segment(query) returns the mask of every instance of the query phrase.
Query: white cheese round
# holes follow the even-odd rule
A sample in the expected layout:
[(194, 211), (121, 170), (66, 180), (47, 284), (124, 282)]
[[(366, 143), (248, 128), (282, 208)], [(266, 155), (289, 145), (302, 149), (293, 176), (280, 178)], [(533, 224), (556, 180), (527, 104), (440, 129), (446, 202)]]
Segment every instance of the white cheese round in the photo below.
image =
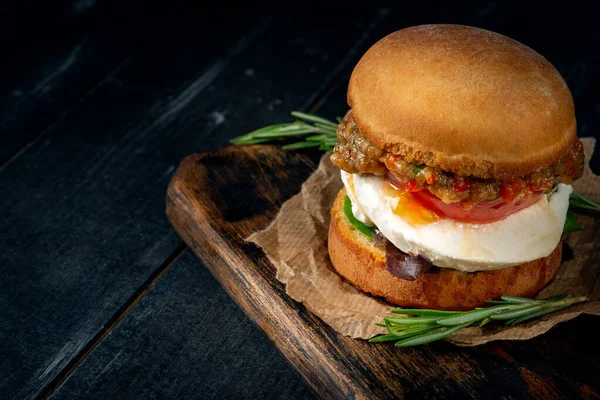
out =
[(392, 211), (398, 202), (398, 197), (388, 196), (385, 189), (388, 184), (382, 176), (350, 174), (342, 171), (342, 177), (347, 193), (353, 204), (353, 214), (362, 222), (376, 225), (385, 237), (401, 250), (414, 255), (420, 255), (429, 260), (436, 266), (470, 272), (506, 268), (547, 256), (554, 250), (560, 240), (569, 203), (569, 196), (572, 190), (570, 185), (559, 184), (557, 190), (551, 195), (543, 195), (538, 202), (499, 221), (485, 224), (464, 223), (440, 217), (436, 222), (420, 224), (411, 223)]

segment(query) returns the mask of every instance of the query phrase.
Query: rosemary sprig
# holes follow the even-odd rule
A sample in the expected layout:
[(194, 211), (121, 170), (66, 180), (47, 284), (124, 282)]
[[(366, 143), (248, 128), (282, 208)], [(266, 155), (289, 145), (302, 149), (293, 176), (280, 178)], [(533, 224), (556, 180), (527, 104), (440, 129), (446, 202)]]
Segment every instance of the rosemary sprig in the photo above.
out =
[(310, 114), (303, 113), (298, 111), (294, 111), (290, 114), (297, 119), (295, 122), (272, 125), (265, 127), (235, 138), (230, 141), (232, 144), (241, 145), (257, 144), (282, 139), (305, 137), (304, 141), (296, 142), (282, 146), (283, 149), (290, 150), (314, 147), (318, 147), (319, 150), (328, 151), (332, 150), (337, 140), (336, 135), (336, 131), (338, 123)]
[(573, 192), (570, 196), (569, 208), (576, 210), (583, 210), (596, 212), (600, 212), (600, 204), (596, 203), (590, 199), (578, 193)]
[(446, 311), (422, 309), (394, 309), (392, 313), (406, 315), (402, 317), (390, 316), (384, 318), (384, 324), (378, 324), (387, 328), (388, 334), (377, 336), (368, 341), (372, 343), (394, 341), (397, 347), (406, 347), (420, 345), (446, 338), (466, 327), (475, 324), (482, 326), (495, 321), (502, 321), (506, 325), (515, 325), (533, 319), (538, 318), (551, 312), (562, 309), (571, 305), (587, 301), (587, 297), (581, 296), (559, 295), (540, 300), (511, 296), (502, 296), (500, 300), (487, 301), (493, 306), (482, 308), (478, 308), (468, 311)]

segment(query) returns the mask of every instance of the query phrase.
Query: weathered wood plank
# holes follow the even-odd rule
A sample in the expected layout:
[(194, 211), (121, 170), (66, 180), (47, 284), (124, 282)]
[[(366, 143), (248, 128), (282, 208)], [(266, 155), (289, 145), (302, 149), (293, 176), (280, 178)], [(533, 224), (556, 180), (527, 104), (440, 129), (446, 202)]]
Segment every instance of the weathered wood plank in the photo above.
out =
[(0, 12), (0, 31), (3, 39), (2, 60), (0, 79), (0, 167), (12, 157), (17, 155), (55, 121), (70, 110), (74, 104), (90, 91), (103, 79), (110, 79), (109, 75), (152, 38), (157, 26), (164, 23), (165, 19), (150, 21), (142, 18), (126, 21), (93, 4), (80, 4), (85, 2), (49, 7), (38, 5), (34, 8), (10, 6)]
[[(389, 344), (376, 345), (342, 336), (285, 294), (283, 285), (275, 279), (274, 268), (260, 251), (242, 239), (257, 230), (264, 228), (273, 218), (290, 189), (289, 184), (297, 184), (297, 176), (310, 168), (310, 159), (303, 155), (291, 154), (273, 146), (229, 147), (216, 152), (197, 154), (184, 159), (170, 183), (167, 201), (167, 212), (170, 220), (184, 240), (195, 252), (232, 297), (264, 331), (316, 391), (324, 397), (349, 398), (390, 398), (396, 396), (423, 398), (458, 398), (471, 397), (494, 398), (516, 397), (523, 398), (566, 398), (599, 395), (600, 383), (596, 378), (599, 371), (600, 348), (594, 345), (596, 339), (592, 329), (582, 329), (590, 319), (571, 321), (545, 335), (524, 342), (492, 343), (473, 348), (463, 348), (447, 343), (437, 343), (415, 348), (398, 349)], [(239, 213), (239, 207), (253, 212)]]
[[(226, 23), (243, 30), (249, 21), (242, 16), (216, 21), (201, 27), (194, 25), (172, 25), (150, 51), (141, 53), (83, 101), (63, 120), (53, 125), (40, 141), (0, 172), (0, 187), (11, 187), (0, 200), (0, 264), (3, 285), (0, 306), (4, 311), (0, 327), (0, 368), (5, 372), (0, 379), (0, 397), (29, 397), (41, 392), (68, 365), (176, 246), (179, 240), (164, 216), (164, 195), (168, 181), (178, 162), (193, 149), (212, 149), (223, 146), (231, 136), (271, 120), (288, 118), (289, 110), (305, 107), (322, 82), (336, 79), (333, 73), (350, 47), (363, 44), (357, 37), (367, 31), (371, 15), (356, 15), (349, 34), (347, 20), (324, 21), (305, 17), (284, 17), (258, 28), (232, 46), (228, 44), (239, 31), (218, 28)], [(212, 35), (217, 28), (220, 33), (216, 39)], [(200, 42), (210, 38), (210, 45)]]
[[(218, 65), (240, 33), (248, 29), (240, 20), (239, 28), (219, 38), (219, 46), (212, 49), (198, 48), (196, 40), (183, 28), (171, 28), (151, 52), (144, 53), (102, 86), (74, 112), (19, 158), (0, 172), (0, 187), (4, 188), (0, 202), (0, 234), (2, 290), (0, 301), (4, 316), (0, 320), (0, 367), (4, 372), (0, 378), (0, 398), (33, 397), (74, 357), (173, 250), (179, 241), (166, 224), (162, 199), (172, 166), (180, 156), (164, 143), (169, 141), (168, 130), (199, 92), (194, 83), (206, 76), (211, 64)], [(189, 60), (186, 66), (156, 62), (162, 57)], [(214, 26), (207, 25), (195, 33), (207, 35)], [(245, 39), (235, 47), (241, 52), (250, 41)], [(180, 47), (172, 48), (170, 41), (178, 39)]]
[(189, 249), (140, 302), (134, 306), (127, 318), (102, 343), (51, 398), (56, 399), (134, 399), (152, 397), (175, 399), (201, 398), (206, 399), (235, 399), (244, 398), (267, 399), (300, 399), (312, 397), (310, 389), (269, 340), (263, 332), (255, 326), (198, 262)]

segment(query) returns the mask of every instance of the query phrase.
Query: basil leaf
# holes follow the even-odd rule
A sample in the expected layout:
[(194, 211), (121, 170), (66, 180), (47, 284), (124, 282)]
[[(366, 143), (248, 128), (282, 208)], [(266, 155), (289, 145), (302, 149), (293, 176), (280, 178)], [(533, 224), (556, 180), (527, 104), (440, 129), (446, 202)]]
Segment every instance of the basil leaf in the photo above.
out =
[(583, 228), (577, 223), (576, 216), (573, 212), (569, 211), (568, 211), (566, 216), (565, 223), (563, 228), (563, 232), (566, 233), (570, 232), (581, 231)]
[(347, 195), (346, 195), (344, 200), (343, 209), (345, 215), (348, 220), (352, 226), (356, 228), (358, 231), (371, 240), (373, 240), (372, 231), (372, 227), (369, 226), (356, 219), (352, 212), (352, 205), (351, 201)]

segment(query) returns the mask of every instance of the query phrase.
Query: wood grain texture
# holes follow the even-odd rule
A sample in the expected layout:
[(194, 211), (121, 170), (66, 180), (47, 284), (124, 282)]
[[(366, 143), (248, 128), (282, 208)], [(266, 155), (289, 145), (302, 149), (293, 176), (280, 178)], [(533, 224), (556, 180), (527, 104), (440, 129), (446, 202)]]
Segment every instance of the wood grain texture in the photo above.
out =
[(70, 5), (66, 2), (61, 5), (39, 4), (35, 12), (23, 5), (15, 4), (6, 8), (0, 12), (10, 14), (0, 18), (3, 37), (8, 39), (2, 51), (2, 73), (0, 77), (0, 167), (34, 141), (55, 122), (69, 112), (73, 106), (105, 79), (109, 80), (114, 72), (120, 68), (152, 38), (152, 32), (157, 32), (156, 26), (159, 21), (144, 19), (129, 20), (109, 14), (93, 2), (74, 2)]
[[(238, 38), (254, 31), (240, 20), (239, 31), (233, 30), (219, 38), (220, 47), (198, 50), (196, 38), (186, 33), (190, 26), (172, 27), (163, 33), (163, 41), (157, 42), (151, 52), (142, 52), (114, 76), (113, 80), (105, 82), (66, 118), (53, 126), (43, 138), (0, 172), (0, 187), (4, 188), (0, 202), (0, 270), (2, 278), (0, 333), (0, 369), (6, 372), (0, 377), (0, 398), (32, 398), (39, 394), (87, 345), (181, 242), (170, 228), (163, 212), (164, 194), (170, 175), (181, 158), (193, 132), (176, 118), (184, 116), (210, 117), (210, 110), (199, 116), (190, 104), (205, 86), (213, 82), (216, 76), (206, 73), (212, 65), (223, 65), (223, 56), (246, 49), (251, 40)], [(157, 63), (162, 57), (187, 60), (188, 64)], [(172, 41), (182, 35), (186, 38), (173, 48)], [(205, 25), (199, 32), (209, 33), (214, 25)]]
[(299, 304), (287, 297), (282, 284), (275, 279), (273, 267), (259, 249), (243, 240), (253, 232), (263, 228), (272, 220), (283, 201), (296, 192), (301, 182), (316, 165), (307, 155), (283, 151), (273, 146), (254, 146), (250, 147), (229, 147), (216, 152), (188, 156), (178, 168), (169, 186), (167, 201), (167, 214), (174, 227), (231, 296), (264, 331), (320, 396), (339, 398), (388, 398), (392, 397), (441, 398), (483, 397), (488, 398), (547, 398), (597, 395), (600, 385), (595, 377), (598, 373), (600, 350), (594, 344), (595, 334), (578, 330), (590, 320), (572, 321), (546, 335), (524, 342), (490, 343), (476, 348), (462, 348), (446, 343), (437, 343), (417, 348), (398, 349), (390, 345), (375, 345), (339, 335)]
[(174, 399), (302, 399), (312, 397), (310, 389), (263, 333), (245, 315), (212, 278), (206, 268), (201, 266), (191, 251), (187, 250), (143, 299), (132, 308), (129, 314), (52, 397), (52, 399), (141, 399), (149, 398)]
[[(320, 85), (327, 76), (330, 82), (339, 79), (339, 65), (348, 65), (343, 56), (356, 45), (366, 45), (359, 38), (374, 19), (373, 13), (353, 17), (354, 35), (340, 28), (349, 26), (346, 20), (335, 21), (335, 33), (319, 19), (313, 20), (290, 16), (271, 23), (257, 23), (242, 16), (232, 16), (200, 26), (191, 23), (171, 24), (149, 50), (140, 52), (108, 81), (101, 85), (62, 120), (53, 125), (45, 136), (0, 172), (0, 187), (12, 188), (0, 198), (0, 271), (3, 281), (0, 306), (4, 311), (0, 327), (0, 368), (5, 372), (0, 378), (0, 398), (31, 397), (51, 391), (59, 376), (70, 373), (72, 360), (85, 356), (89, 345), (179, 244), (180, 240), (170, 226), (164, 214), (164, 194), (170, 177), (179, 162), (191, 149), (206, 150), (223, 146), (234, 133), (247, 130), (270, 118), (289, 119), (289, 110), (308, 107), (307, 100), (320, 97)], [(198, 37), (208, 38), (222, 23), (231, 27), (212, 39), (211, 46), (199, 46)], [(278, 62), (264, 63), (275, 54), (280, 58)], [(298, 78), (290, 82), (290, 74)]]

